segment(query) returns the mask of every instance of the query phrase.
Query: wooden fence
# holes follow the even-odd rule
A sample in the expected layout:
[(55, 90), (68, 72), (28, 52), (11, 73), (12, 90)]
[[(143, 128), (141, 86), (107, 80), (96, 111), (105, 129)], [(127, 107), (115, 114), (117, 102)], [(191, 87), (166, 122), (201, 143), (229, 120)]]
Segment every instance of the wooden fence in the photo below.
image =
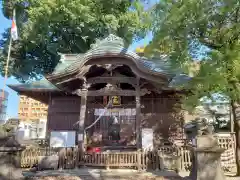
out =
[[(90, 154), (84, 154), (83, 158), (79, 160), (78, 149), (76, 148), (64, 148), (60, 149), (42, 148), (31, 148), (27, 149), (22, 152), (21, 165), (24, 168), (30, 167), (38, 163), (39, 156), (59, 155), (59, 167), (66, 168), (73, 168), (80, 165), (100, 167), (113, 168), (133, 168), (146, 170), (147, 169), (156, 170), (169, 169), (181, 171), (189, 171), (192, 163), (191, 158), (191, 153), (187, 146), (176, 147), (168, 146), (164, 146), (159, 149), (155, 151), (143, 151), (121, 152), (105, 152)], [(235, 144), (235, 138), (234, 133), (230, 135), (222, 135), (217, 136), (220, 147), (226, 149), (221, 158), (222, 166), (225, 172), (232, 172), (236, 171)]]
[(179, 168), (179, 157), (175, 155), (171, 154), (167, 154), (160, 151), (144, 151), (122, 152), (111, 152), (109, 151), (89, 154), (85, 153), (82, 159), (79, 159), (78, 152), (77, 148), (62, 148), (59, 152), (55, 149), (34, 148), (30, 148), (22, 151), (21, 164), (21, 168), (28, 168), (33, 166), (39, 163), (39, 157), (46, 156), (55, 155), (59, 155), (59, 167), (66, 169), (71, 169), (81, 165), (88, 166), (97, 167), (116, 168), (129, 168), (145, 170), (149, 169), (154, 170), (167, 169), (171, 169), (179, 172), (178, 166)]

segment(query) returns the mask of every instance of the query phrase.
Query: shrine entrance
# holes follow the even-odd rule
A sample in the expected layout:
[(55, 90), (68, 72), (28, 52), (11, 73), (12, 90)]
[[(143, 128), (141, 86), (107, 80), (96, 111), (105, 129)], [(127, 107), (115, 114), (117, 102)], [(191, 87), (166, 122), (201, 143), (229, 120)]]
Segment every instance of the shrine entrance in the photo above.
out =
[[(104, 96), (102, 97), (89, 97), (87, 108), (87, 115), (85, 125), (87, 137), (87, 144), (91, 146), (112, 147), (136, 147), (136, 110), (135, 97), (113, 96)], [(109, 99), (112, 98), (112, 102), (113, 103), (109, 104)]]

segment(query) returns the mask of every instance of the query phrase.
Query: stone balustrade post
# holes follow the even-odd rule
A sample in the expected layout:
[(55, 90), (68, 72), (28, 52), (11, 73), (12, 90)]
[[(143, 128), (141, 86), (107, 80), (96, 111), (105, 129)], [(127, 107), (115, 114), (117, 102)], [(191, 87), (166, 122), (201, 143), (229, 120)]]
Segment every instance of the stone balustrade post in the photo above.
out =
[(191, 153), (192, 161), (192, 165), (190, 173), (190, 179), (193, 180), (226, 180), (225, 176), (221, 167), (221, 155), (224, 151), (224, 149), (220, 148), (218, 144), (218, 140), (214, 136), (214, 129), (212, 125), (204, 118), (196, 118), (196, 119), (190, 122), (185, 125), (185, 132), (187, 136), (187, 138), (192, 140), (192, 144), (190, 144)]
[(224, 149), (218, 146), (216, 138), (212, 135), (201, 135), (196, 138), (197, 145), (196, 147), (192, 147), (193, 154), (192, 158), (192, 166), (191, 170), (190, 175), (191, 180), (225, 180), (225, 176), (221, 167), (221, 155), (224, 151)]
[(25, 147), (21, 147), (20, 144), (17, 143), (13, 137), (0, 137), (0, 179), (9, 180), (21, 180), (25, 178), (22, 176), (21, 165), (21, 152), (24, 148)]

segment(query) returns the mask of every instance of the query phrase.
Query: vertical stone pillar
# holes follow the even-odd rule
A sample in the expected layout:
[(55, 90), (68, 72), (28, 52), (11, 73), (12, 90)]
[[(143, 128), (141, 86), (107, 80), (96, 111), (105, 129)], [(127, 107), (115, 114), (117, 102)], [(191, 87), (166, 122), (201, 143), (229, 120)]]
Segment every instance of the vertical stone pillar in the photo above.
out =
[(141, 106), (140, 97), (140, 93), (139, 78), (137, 79), (136, 94), (136, 141), (137, 149), (140, 149), (141, 147)]

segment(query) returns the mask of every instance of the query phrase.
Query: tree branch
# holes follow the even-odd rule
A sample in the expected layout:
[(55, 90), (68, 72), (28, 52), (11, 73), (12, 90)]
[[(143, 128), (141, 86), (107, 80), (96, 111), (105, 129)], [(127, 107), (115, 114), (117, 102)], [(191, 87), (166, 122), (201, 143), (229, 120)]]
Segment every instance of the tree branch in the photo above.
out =
[(198, 39), (199, 42), (208, 47), (211, 49), (219, 50), (219, 49), (223, 47), (223, 44), (217, 44), (211, 40), (210, 40), (204, 36), (204, 31), (200, 31), (196, 32), (196, 31), (197, 30), (192, 30), (190, 33), (194, 38)]
[(208, 47), (212, 49), (218, 50), (223, 47), (223, 45), (217, 44), (216, 45), (213, 41), (203, 38), (204, 37), (200, 37), (198, 38), (199, 42)]

